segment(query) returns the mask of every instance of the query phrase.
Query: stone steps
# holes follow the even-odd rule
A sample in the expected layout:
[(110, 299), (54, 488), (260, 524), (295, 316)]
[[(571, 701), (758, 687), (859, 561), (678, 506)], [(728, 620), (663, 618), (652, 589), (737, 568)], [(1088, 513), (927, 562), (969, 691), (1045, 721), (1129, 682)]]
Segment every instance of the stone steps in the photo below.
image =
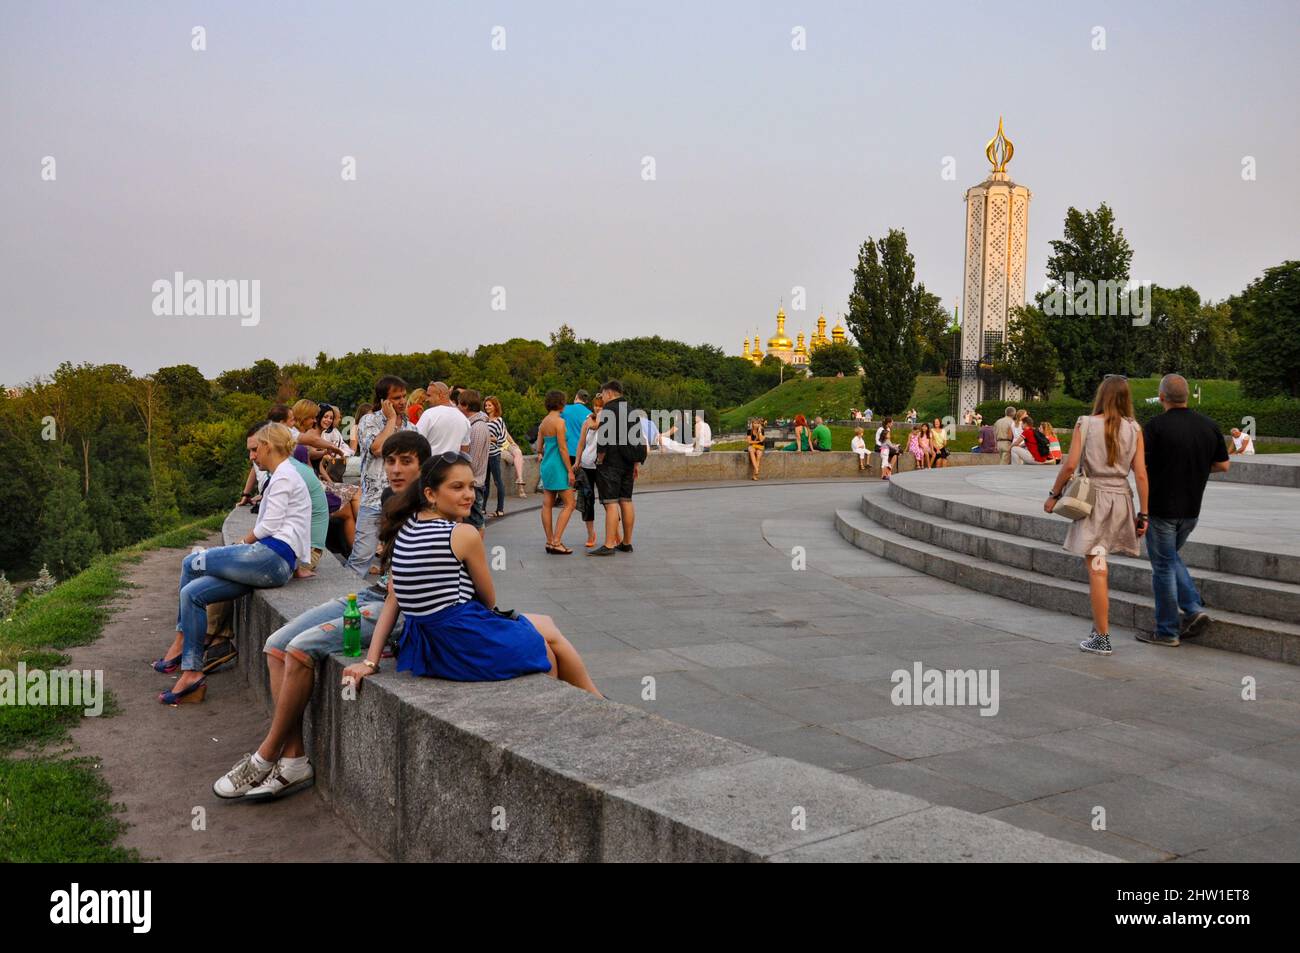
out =
[[(879, 490), (864, 494), (861, 504), (863, 513), (882, 526), (907, 537), (1018, 569), (1087, 584), (1088, 578), (1083, 559), (1062, 549), (1059, 543), (1050, 543), (976, 526), (911, 509), (899, 509), (896, 499), (901, 489), (892, 485), (887, 500)], [(1286, 622), (1300, 621), (1300, 585), (1196, 568), (1190, 571), (1207, 608)], [(1152, 572), (1148, 559), (1112, 555), (1108, 561), (1111, 588), (1141, 595), (1151, 594)]]
[[(933, 492), (921, 492), (915, 483), (908, 485), (892, 481), (889, 486), (889, 496), (904, 506), (928, 515), (1025, 539), (1060, 545), (1066, 537), (1068, 521), (1043, 512), (1027, 513), (1006, 509), (997, 509), (946, 497), (941, 487), (935, 487)], [(1300, 586), (1300, 556), (1190, 539), (1181, 551), (1184, 563), (1190, 567)]]
[[(979, 592), (1023, 602), (1027, 592), (1035, 594), (1035, 602), (1081, 618), (1091, 618), (1088, 583), (1005, 564), (910, 537), (886, 527), (859, 510), (837, 509), (834, 522), (840, 535), (855, 546), (880, 557)], [(1193, 643), (1300, 665), (1300, 625), (1215, 609), (1213, 625)], [(1153, 597), (1112, 588), (1110, 595), (1110, 617), (1114, 626), (1144, 629), (1154, 629)], [(866, 494), (878, 502), (889, 493), (887, 486), (867, 488)]]

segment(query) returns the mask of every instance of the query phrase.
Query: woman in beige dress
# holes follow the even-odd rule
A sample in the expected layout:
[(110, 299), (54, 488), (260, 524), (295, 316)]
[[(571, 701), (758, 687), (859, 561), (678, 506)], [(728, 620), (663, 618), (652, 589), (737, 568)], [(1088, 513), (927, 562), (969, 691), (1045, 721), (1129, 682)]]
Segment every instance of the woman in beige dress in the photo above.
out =
[[(1071, 524), (1063, 548), (1084, 558), (1088, 569), (1093, 626), (1090, 637), (1079, 644), (1082, 651), (1106, 655), (1113, 654), (1109, 636), (1107, 554), (1139, 555), (1138, 539), (1146, 532), (1148, 491), (1142, 431), (1135, 419), (1127, 378), (1109, 374), (1098, 387), (1091, 416), (1080, 417), (1075, 425), (1068, 459), (1062, 467), (1043, 509), (1050, 514), (1083, 458), (1083, 470), (1094, 487), (1094, 503), (1089, 515)], [(1128, 477), (1131, 471), (1137, 490), (1140, 510), (1135, 514)]]

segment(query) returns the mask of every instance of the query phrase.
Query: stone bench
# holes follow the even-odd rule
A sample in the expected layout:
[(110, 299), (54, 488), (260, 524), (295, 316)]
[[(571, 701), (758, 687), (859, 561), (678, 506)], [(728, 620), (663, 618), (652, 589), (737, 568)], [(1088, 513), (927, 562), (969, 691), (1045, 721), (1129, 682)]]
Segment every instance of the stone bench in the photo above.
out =
[[(306, 720), (305, 740), (316, 771), (316, 791), (384, 856), (399, 861), (839, 861), (847, 860), (1108, 861), (1113, 857), (988, 818), (867, 785), (855, 779), (687, 728), (630, 706), (602, 700), (541, 675), (494, 683), (459, 683), (395, 673), (390, 661), (347, 702), (339, 688), (344, 659), (336, 655), (321, 669)], [(262, 647), (266, 637), (289, 617), (358, 587), (358, 580), (334, 560), (324, 560), (316, 577), (253, 593), (235, 603), (234, 634), (239, 650), (238, 671), (270, 713), (271, 701)], [(222, 528), (227, 542), (238, 541), (254, 520), (246, 509), (236, 509)]]

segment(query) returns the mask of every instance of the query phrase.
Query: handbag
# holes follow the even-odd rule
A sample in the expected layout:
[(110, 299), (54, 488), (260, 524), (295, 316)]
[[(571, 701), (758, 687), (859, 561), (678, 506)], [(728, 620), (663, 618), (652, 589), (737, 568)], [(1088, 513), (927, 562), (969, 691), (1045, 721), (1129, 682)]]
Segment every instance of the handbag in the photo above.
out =
[(1079, 468), (1063, 491), (1062, 496), (1053, 508), (1053, 513), (1074, 521), (1085, 518), (1091, 513), (1095, 499), (1095, 490), (1085, 471), (1085, 458), (1086, 426), (1080, 425), (1080, 445)]

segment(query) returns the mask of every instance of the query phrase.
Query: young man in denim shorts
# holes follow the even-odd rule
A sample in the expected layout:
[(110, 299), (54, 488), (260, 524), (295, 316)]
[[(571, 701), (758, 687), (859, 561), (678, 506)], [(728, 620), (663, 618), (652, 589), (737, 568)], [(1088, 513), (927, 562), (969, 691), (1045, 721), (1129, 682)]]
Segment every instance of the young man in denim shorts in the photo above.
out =
[[(303, 746), (302, 719), (311, 697), (316, 667), (343, 650), (343, 616), (348, 594), (343, 595), (303, 613), (279, 628), (267, 640), (264, 648), (276, 708), (268, 734), (256, 751), (245, 756), (212, 785), (215, 794), (220, 798), (257, 800), (274, 799), (308, 786), (315, 776)], [(431, 456), (427, 439), (411, 429), (389, 434), (383, 446), (383, 463), (389, 491), (400, 492), (419, 478), (421, 465)], [(357, 593), (357, 604), (361, 614), (361, 639), (363, 648), (368, 646), (387, 593), (388, 583), (386, 575)]]

